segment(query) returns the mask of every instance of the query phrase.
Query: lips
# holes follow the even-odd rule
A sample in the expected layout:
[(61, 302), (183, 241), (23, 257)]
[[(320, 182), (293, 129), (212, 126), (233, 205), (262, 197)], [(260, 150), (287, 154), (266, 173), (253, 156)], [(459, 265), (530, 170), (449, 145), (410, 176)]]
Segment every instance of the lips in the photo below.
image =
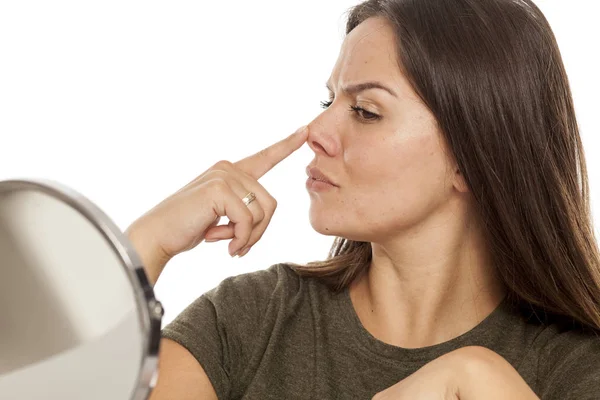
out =
[(307, 167), (306, 172), (309, 178), (323, 182), (327, 183), (333, 186), (337, 186), (336, 184), (331, 181), (328, 177), (317, 168), (315, 167)]

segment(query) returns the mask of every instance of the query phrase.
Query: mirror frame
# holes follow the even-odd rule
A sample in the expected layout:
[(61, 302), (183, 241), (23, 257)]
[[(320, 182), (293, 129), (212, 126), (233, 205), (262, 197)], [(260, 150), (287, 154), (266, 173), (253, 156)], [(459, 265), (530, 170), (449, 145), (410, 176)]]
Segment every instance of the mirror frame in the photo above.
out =
[(130, 400), (146, 400), (150, 394), (155, 385), (158, 374), (158, 357), (161, 329), (161, 323), (164, 312), (162, 305), (155, 297), (153, 289), (148, 280), (140, 258), (128, 238), (104, 212), (88, 199), (74, 190), (53, 180), (41, 179), (12, 179), (0, 181), (0, 194), (24, 190), (31, 190), (44, 193), (70, 206), (91, 223), (104, 238), (119, 259), (134, 292), (143, 339), (142, 356), (137, 380)]

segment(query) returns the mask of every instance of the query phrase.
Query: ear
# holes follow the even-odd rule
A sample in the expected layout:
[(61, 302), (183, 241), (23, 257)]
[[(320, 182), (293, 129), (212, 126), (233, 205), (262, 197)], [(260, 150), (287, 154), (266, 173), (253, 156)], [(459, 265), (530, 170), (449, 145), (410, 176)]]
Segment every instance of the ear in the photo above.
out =
[(469, 190), (468, 185), (467, 185), (463, 175), (458, 167), (456, 165), (453, 180), (453, 184), (456, 189), (461, 193), (465, 193), (469, 192)]

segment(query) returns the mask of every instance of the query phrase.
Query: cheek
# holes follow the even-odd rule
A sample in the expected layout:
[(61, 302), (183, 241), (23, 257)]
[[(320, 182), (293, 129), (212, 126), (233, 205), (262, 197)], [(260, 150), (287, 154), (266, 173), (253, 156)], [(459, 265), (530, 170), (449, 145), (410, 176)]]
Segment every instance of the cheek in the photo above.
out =
[[(352, 185), (356, 190), (351, 200), (359, 208), (363, 205), (367, 205), (370, 210), (377, 209), (381, 212), (385, 211), (393, 213), (418, 213), (417, 208), (428, 208), (434, 203), (438, 203), (441, 197), (447, 192), (449, 181), (445, 157), (440, 146), (439, 139), (435, 134), (411, 135), (395, 142), (382, 140), (377, 144), (364, 144), (357, 149), (354, 154), (348, 154), (349, 175), (352, 180)], [(372, 207), (375, 203), (379, 207)]]
[(373, 143), (357, 143), (352, 152), (346, 153), (345, 162), (348, 168), (348, 174), (356, 185), (368, 184), (375, 185), (395, 183), (393, 184), (412, 186), (411, 182), (415, 183), (439, 179), (444, 170), (445, 160), (437, 137), (433, 134), (422, 134), (409, 136), (405, 135), (401, 140), (380, 139)]
[(436, 135), (431, 134), (422, 137), (416, 138), (408, 145), (403, 147), (401, 152), (402, 158), (398, 157), (399, 165), (396, 176), (399, 182), (405, 184), (413, 189), (431, 187), (437, 187), (444, 182), (447, 172), (447, 168), (445, 156)]

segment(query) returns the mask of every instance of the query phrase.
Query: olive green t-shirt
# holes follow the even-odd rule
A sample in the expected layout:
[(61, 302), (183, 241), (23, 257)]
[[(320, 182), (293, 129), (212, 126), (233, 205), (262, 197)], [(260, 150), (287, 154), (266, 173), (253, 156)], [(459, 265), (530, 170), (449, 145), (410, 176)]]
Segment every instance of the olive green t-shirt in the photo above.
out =
[(555, 324), (543, 325), (528, 318), (505, 300), (485, 319), (471, 330), (449, 341), (428, 347), (411, 349), (397, 347), (378, 340), (367, 331), (356, 314), (347, 289), (335, 294), (315, 278), (299, 277), (287, 264), (277, 264), (266, 269), (227, 278), (193, 302), (174, 320), (163, 329), (162, 335), (179, 343), (189, 350), (203, 367), (220, 400), (242, 399), (247, 400), (371, 399), (375, 394), (401, 381), (427, 363), (453, 350), (470, 345), (484, 346), (505, 357), (542, 400), (585, 400), (600, 399), (600, 338), (593, 334), (562, 328)]

